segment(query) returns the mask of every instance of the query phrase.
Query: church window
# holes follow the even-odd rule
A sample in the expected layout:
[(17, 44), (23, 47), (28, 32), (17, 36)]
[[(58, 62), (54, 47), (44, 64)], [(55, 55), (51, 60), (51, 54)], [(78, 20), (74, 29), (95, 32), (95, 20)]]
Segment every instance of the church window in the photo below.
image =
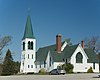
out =
[(32, 55), (32, 60), (33, 58), (33, 53)]
[(46, 66), (46, 62), (44, 60), (44, 69)]
[(93, 64), (93, 69), (95, 69), (95, 61)]
[(82, 63), (83, 57), (81, 53), (79, 51), (76, 56), (76, 63)]
[(66, 65), (67, 63), (67, 58), (66, 60)]
[(62, 60), (65, 61), (65, 59)]
[(29, 64), (28, 67), (29, 69)]
[(28, 60), (29, 58), (29, 53), (28, 55)]
[(50, 56), (49, 65), (50, 67), (51, 65), (51, 58)]
[(28, 49), (33, 50), (33, 40), (32, 42), (28, 41)]
[(22, 64), (24, 67), (24, 62)]
[(23, 42), (23, 50), (25, 50), (25, 42)]
[(29, 40), (28, 45), (28, 49), (30, 49), (30, 45), (31, 45)]
[(41, 67), (41, 61), (40, 63), (40, 69)]
[(33, 42), (31, 42), (31, 47), (30, 45), (32, 51), (33, 49)]
[(33, 68), (33, 65), (31, 65), (31, 68)]

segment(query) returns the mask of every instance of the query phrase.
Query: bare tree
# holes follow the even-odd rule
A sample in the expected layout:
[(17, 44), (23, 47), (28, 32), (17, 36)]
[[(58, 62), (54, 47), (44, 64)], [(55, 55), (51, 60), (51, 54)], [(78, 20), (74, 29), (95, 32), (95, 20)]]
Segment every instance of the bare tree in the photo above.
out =
[(65, 43), (66, 41), (68, 45), (72, 45), (71, 39), (69, 38), (65, 39)]
[(11, 41), (12, 37), (10, 36), (3, 36), (5, 37), (0, 37), (0, 61), (2, 58), (1, 54), (2, 56), (2, 52), (1, 52), (4, 47), (8, 45), (9, 45), (9, 44)]
[(90, 38), (84, 38), (85, 47), (87, 48), (91, 48), (92, 49), (96, 52), (99, 53), (100, 51), (100, 37), (98, 36), (93, 36)]

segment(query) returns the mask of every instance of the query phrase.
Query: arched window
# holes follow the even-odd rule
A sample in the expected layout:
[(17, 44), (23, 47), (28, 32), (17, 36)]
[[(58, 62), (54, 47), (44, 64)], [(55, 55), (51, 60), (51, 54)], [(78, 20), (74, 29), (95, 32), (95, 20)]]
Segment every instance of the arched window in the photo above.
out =
[(83, 57), (81, 53), (79, 51), (76, 56), (76, 63), (82, 63), (83, 61)]
[(33, 58), (33, 53), (32, 55), (32, 60)]
[(28, 55), (28, 60), (29, 58), (29, 53)]
[(23, 50), (25, 50), (25, 42), (23, 42)]
[(33, 51), (33, 42), (31, 42), (31, 48)]
[(28, 43), (28, 49), (30, 49), (30, 45), (31, 45), (29, 40)]
[(33, 42), (28, 41), (28, 49), (34, 50), (33, 49)]

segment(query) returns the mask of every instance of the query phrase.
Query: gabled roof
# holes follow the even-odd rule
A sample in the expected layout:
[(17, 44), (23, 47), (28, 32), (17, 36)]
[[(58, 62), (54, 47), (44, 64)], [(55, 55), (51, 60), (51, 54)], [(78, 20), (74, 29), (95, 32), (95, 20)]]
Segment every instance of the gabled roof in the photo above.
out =
[(55, 49), (55, 45), (50, 45), (52, 46), (42, 47), (44, 48), (39, 48), (39, 49), (36, 54), (36, 61), (45, 61), (47, 57), (49, 51), (54, 51)]
[[(49, 50), (50, 52), (50, 53), (55, 63), (56, 62), (63, 62), (63, 59), (71, 58), (71, 57), (76, 49), (79, 45), (79, 44), (70, 46), (67, 45), (61, 53), (57, 53), (56, 49), (56, 45), (46, 46), (48, 47), (39, 48), (39, 50), (37, 52), (36, 57), (36, 61), (45, 61), (47, 57)], [(98, 60), (96, 53), (91, 49), (84, 49), (85, 52), (88, 57), (88, 63), (99, 62), (99, 58)], [(63, 43), (64, 45), (64, 42)]]
[(75, 45), (69, 46), (68, 45), (66, 46), (63, 52), (65, 53), (64, 56), (66, 58), (70, 58), (71, 57), (78, 46), (79, 44)]
[[(78, 45), (69, 46), (67, 45), (64, 50), (60, 53), (59, 54), (56, 50), (56, 45), (53, 45), (45, 47), (39, 49), (37, 52), (36, 57), (36, 61), (45, 61), (47, 57), (48, 52), (50, 51), (50, 53), (52, 57), (55, 62), (62, 62), (64, 58), (65, 59), (66, 59), (72, 56), (73, 53), (76, 49)], [(64, 43), (64, 42), (63, 41), (63, 43)]]
[(97, 62), (98, 64), (99, 60), (96, 53), (92, 50), (94, 49), (91, 49), (87, 48), (89, 49), (84, 49), (84, 50), (88, 57), (88, 63), (90, 63)]
[(35, 39), (35, 37), (33, 33), (32, 25), (30, 15), (28, 15), (26, 24), (25, 29), (24, 35), (22, 39), (29, 38)]

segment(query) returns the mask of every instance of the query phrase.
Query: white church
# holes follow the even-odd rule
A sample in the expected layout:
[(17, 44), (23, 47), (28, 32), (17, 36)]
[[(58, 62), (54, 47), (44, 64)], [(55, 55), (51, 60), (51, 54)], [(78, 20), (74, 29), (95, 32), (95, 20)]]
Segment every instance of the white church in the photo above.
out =
[(81, 44), (77, 44), (75, 45), (69, 46), (66, 41), (61, 41), (62, 36), (61, 34), (57, 34), (56, 37), (56, 43), (52, 45), (46, 46), (38, 49), (38, 51), (36, 51), (36, 39), (33, 32), (32, 27), (32, 25), (30, 15), (28, 15), (26, 23), (24, 35), (22, 39), (21, 46), (22, 53), (21, 56), (21, 60), (20, 73), (33, 73), (31, 72), (37, 73), (43, 68), (48, 72), (50, 72), (52, 70), (58, 68), (56, 67), (66, 63), (70, 63), (73, 64), (74, 67), (73, 72), (87, 72), (87, 71), (91, 66), (94, 72), (99, 72), (99, 61), (96, 54), (92, 49), (88, 49), (84, 48), (84, 42), (83, 40)]

